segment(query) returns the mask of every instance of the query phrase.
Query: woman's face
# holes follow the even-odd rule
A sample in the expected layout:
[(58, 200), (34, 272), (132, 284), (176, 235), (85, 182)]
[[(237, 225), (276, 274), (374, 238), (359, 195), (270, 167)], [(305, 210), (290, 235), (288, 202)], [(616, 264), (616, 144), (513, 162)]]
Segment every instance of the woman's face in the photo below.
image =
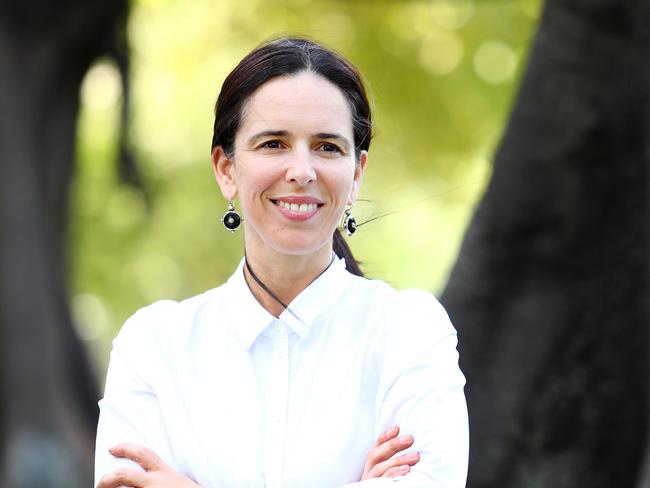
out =
[(356, 197), (368, 154), (364, 150), (356, 163), (351, 112), (346, 98), (338, 87), (319, 75), (306, 71), (293, 75), (274, 78), (258, 88), (244, 106), (242, 121), (235, 138), (234, 156), (229, 160), (218, 147), (213, 154), (215, 172), (225, 198), (233, 198), (238, 195), (244, 220), (247, 253), (269, 250), (290, 255), (306, 255), (318, 252), (330, 252), (333, 231), (340, 222), (346, 206), (352, 204)]

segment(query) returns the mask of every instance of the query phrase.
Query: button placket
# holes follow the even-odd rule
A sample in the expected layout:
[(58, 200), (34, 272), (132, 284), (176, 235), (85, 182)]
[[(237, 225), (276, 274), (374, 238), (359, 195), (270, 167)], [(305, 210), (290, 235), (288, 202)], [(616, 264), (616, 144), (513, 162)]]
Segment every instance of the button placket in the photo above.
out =
[(267, 423), (266, 478), (268, 487), (280, 487), (282, 483), (283, 470), (285, 458), (286, 440), (286, 422), (289, 382), (288, 339), (287, 329), (283, 323), (277, 322), (273, 327), (271, 370), (272, 382), (270, 400), (268, 407)]

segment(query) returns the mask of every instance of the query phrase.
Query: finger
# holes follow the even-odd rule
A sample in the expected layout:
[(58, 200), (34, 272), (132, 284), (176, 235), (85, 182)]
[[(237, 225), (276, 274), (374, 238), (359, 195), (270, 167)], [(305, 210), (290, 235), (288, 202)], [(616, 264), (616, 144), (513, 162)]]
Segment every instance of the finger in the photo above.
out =
[(367, 465), (374, 466), (391, 458), (397, 453), (403, 450), (410, 448), (414, 442), (413, 436), (409, 435), (403, 435), (388, 441), (379, 446), (374, 448), (369, 451), (367, 459)]
[(374, 466), (369, 473), (373, 477), (380, 477), (384, 476), (392, 469), (404, 466), (412, 466), (418, 463), (420, 459), (419, 453), (414, 452), (406, 454), (400, 456), (396, 456)]
[(392, 468), (406, 465), (411, 466), (416, 464), (420, 461), (420, 456), (418, 452), (414, 452), (406, 454), (400, 456), (396, 456), (389, 459), (380, 463), (376, 464), (370, 472), (373, 476), (378, 477), (383, 476), (386, 472)]
[(139, 488), (144, 487), (146, 482), (146, 474), (137, 470), (128, 468), (121, 468), (117, 470), (107, 474), (101, 478), (96, 488), (115, 488), (124, 486), (128, 487)]
[(120, 458), (127, 458), (136, 462), (146, 471), (150, 471), (159, 470), (167, 468), (166, 464), (159, 456), (149, 449), (140, 445), (129, 443), (123, 443), (112, 447), (108, 451), (114, 456)]
[(409, 465), (402, 465), (400, 466), (395, 466), (387, 470), (382, 476), (386, 478), (394, 478), (399, 476), (403, 476), (409, 473), (411, 469)]
[(400, 429), (399, 426), (392, 426), (386, 430), (386, 431), (379, 435), (374, 446), (374, 447), (378, 447), (398, 435)]
[(420, 454), (417, 452), (413, 452), (397, 456), (391, 459), (391, 465), (407, 465), (412, 466), (418, 463), (420, 459)]

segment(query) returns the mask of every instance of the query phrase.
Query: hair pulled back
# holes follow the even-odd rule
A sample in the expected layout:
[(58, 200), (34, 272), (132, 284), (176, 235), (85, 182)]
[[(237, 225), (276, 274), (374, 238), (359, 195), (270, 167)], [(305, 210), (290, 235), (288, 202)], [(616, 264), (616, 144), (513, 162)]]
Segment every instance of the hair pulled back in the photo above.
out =
[[(338, 87), (342, 92), (349, 104), (352, 116), (355, 157), (358, 161), (361, 150), (368, 150), (372, 135), (372, 127), (371, 112), (365, 88), (358, 70), (341, 55), (309, 39), (298, 37), (283, 37), (264, 43), (245, 56), (225, 79), (216, 103), (214, 127), (211, 150), (220, 145), (228, 157), (233, 157), (235, 136), (240, 126), (245, 104), (255, 91), (266, 82), (278, 76), (292, 75), (304, 71), (312, 72), (323, 77)], [(336, 228), (333, 238), (333, 247), (336, 254), (345, 259), (346, 267), (351, 273), (363, 275), (346, 242)]]

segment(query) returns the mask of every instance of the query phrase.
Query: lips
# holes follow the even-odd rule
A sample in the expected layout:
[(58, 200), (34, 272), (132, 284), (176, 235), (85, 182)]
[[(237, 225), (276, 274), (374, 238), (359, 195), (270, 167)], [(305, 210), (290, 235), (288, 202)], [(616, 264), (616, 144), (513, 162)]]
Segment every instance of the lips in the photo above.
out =
[(271, 200), (273, 204), (277, 207), (284, 216), (292, 220), (305, 220), (310, 218), (317, 213), (319, 209), (323, 204), (320, 200), (312, 197), (302, 196), (283, 196)]

